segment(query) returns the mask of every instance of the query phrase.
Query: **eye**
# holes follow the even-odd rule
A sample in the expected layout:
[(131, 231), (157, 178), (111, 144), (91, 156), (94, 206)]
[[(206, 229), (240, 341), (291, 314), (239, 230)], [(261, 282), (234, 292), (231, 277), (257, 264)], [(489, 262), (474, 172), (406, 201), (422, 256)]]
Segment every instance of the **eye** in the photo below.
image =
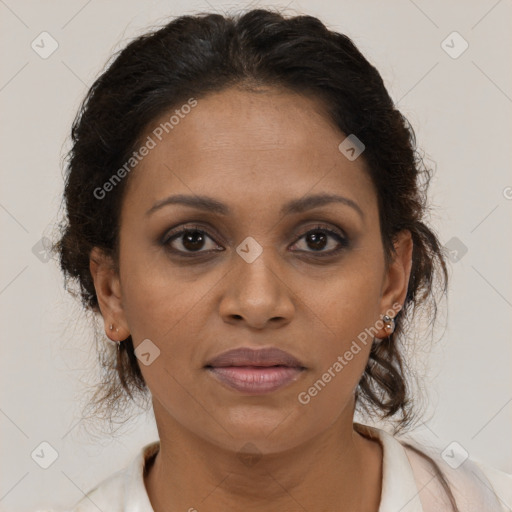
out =
[[(167, 234), (162, 242), (169, 252), (186, 257), (193, 256), (197, 253), (206, 253), (223, 251), (224, 249), (219, 246), (208, 233), (199, 226), (188, 226)], [(334, 255), (347, 247), (349, 243), (343, 233), (318, 225), (301, 235), (297, 242), (294, 243), (293, 247), (297, 246), (300, 240), (305, 239), (306, 246), (313, 250), (299, 250), (299, 252), (312, 253), (317, 253), (321, 257)], [(330, 250), (323, 250), (330, 245), (335, 246)], [(208, 249), (208, 240), (210, 240), (210, 246)]]
[[(219, 247), (209, 235), (207, 232), (196, 226), (190, 226), (192, 227), (185, 228), (169, 233), (161, 243), (166, 246), (170, 252), (177, 253), (184, 256), (194, 255), (192, 253), (205, 253), (217, 250)], [(209, 250), (202, 251), (208, 239), (212, 242)]]
[[(299, 240), (305, 239), (306, 246), (312, 248), (312, 250), (306, 250), (300, 252), (313, 253), (319, 253), (319, 256), (331, 256), (339, 252), (348, 246), (348, 239), (340, 232), (335, 231), (319, 225), (309, 230), (300, 237)], [(329, 238), (334, 239), (337, 243), (330, 243), (335, 246), (331, 250), (323, 251), (329, 244)], [(296, 246), (298, 242), (293, 245)]]

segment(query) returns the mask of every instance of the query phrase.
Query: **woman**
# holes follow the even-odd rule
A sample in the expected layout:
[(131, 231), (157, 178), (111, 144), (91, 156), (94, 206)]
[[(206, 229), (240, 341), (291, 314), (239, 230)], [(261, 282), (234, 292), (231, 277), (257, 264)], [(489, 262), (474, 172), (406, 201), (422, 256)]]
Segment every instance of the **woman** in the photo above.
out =
[[(100, 403), (111, 406), (124, 397), (151, 396), (160, 440), (145, 446), (131, 464), (99, 484), (74, 506), (72, 511), (209, 511), (232, 510), (271, 511), (502, 511), (512, 506), (512, 476), (467, 457), (459, 444), (442, 453), (393, 437), (412, 423), (415, 411), (403, 348), (413, 319), (420, 311), (435, 312), (435, 290), (446, 291), (447, 271), (442, 248), (434, 231), (423, 222), (429, 174), (416, 154), (413, 130), (393, 104), (379, 74), (345, 35), (330, 31), (316, 18), (308, 16), (286, 18), (278, 13), (260, 9), (230, 18), (215, 14), (181, 17), (127, 45), (92, 86), (74, 124), (65, 195), (67, 222), (56, 246), (65, 276), (78, 282), (83, 305), (102, 316), (106, 334), (118, 347), (104, 363), (108, 380)], [(373, 418), (394, 422), (394, 434), (353, 421), (356, 408)]]

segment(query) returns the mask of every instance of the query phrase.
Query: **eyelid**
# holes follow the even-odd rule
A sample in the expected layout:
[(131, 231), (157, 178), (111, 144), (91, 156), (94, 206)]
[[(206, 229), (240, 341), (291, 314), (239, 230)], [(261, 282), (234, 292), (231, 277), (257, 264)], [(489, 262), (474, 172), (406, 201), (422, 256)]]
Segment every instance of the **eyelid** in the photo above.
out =
[[(183, 251), (171, 248), (171, 242), (177, 239), (186, 232), (199, 232), (219, 246), (222, 244), (217, 241), (217, 235), (211, 235), (209, 230), (216, 231), (211, 227), (204, 227), (195, 223), (191, 225), (186, 223), (172, 228), (165, 233), (161, 240), (161, 245), (167, 248), (169, 252), (178, 256), (191, 257), (203, 255), (208, 255), (215, 252), (224, 252), (224, 248), (220, 250), (216, 249), (193, 251)], [(332, 237), (336, 238), (340, 247), (327, 251), (306, 251), (300, 250), (297, 252), (308, 255), (315, 255), (319, 257), (323, 257), (336, 256), (340, 252), (348, 247), (350, 242), (349, 238), (343, 229), (317, 221), (313, 227), (296, 229), (293, 234), (294, 240), (292, 246), (296, 245), (299, 241), (311, 232), (318, 231), (323, 231)]]
[[(173, 237), (184, 232), (191, 231), (197, 231), (202, 233), (207, 236), (213, 240), (217, 243), (222, 243), (224, 244), (228, 242), (222, 236), (218, 235), (217, 231), (209, 224), (205, 226), (201, 225), (197, 222), (188, 223), (186, 222), (178, 225), (165, 231), (165, 233), (161, 239), (164, 245)], [(220, 242), (216, 241), (220, 239)]]
[(296, 231), (297, 235), (292, 245), (293, 246), (300, 242), (299, 241), (311, 232), (322, 231), (332, 238), (337, 239), (338, 247), (327, 251), (309, 251), (301, 250), (297, 251), (300, 256), (320, 258), (333, 258), (339, 256), (341, 252), (349, 248), (351, 242), (345, 232), (339, 228), (318, 224), (304, 231), (300, 230)]
[(347, 234), (341, 229), (334, 226), (330, 226), (324, 223), (317, 222), (315, 225), (309, 228), (301, 228), (294, 231), (293, 235), (296, 239), (296, 241), (313, 231), (321, 230), (338, 235), (341, 238), (348, 240)]

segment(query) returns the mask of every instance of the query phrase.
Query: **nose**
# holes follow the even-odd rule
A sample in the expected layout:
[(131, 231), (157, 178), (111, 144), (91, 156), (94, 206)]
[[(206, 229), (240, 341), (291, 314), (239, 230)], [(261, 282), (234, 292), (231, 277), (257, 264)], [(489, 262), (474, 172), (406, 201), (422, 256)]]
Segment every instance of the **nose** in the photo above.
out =
[(250, 328), (261, 329), (271, 326), (278, 327), (290, 322), (295, 312), (295, 308), (291, 283), (286, 283), (286, 277), (272, 258), (271, 249), (265, 249), (256, 260), (249, 263), (235, 253), (232, 270), (225, 277), (225, 284), (219, 308), (220, 315), (225, 322), (235, 324), (245, 322)]

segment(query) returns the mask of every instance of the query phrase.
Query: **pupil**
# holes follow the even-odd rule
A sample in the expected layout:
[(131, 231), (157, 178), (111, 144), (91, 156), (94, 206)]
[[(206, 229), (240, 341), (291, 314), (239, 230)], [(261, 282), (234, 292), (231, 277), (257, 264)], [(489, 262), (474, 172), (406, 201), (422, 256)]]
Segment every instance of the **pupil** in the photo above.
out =
[[(192, 251), (201, 249), (204, 242), (203, 234), (197, 231), (191, 231), (184, 235), (183, 236), (183, 246), (188, 250)], [(325, 233), (319, 232), (313, 232), (308, 235), (308, 244), (315, 250), (320, 250), (324, 248), (326, 244), (326, 237)]]
[[(184, 239), (183, 243), (184, 247), (188, 250), (196, 250), (201, 249), (202, 243), (204, 243), (203, 234), (197, 231), (191, 231), (184, 235)], [(199, 243), (199, 246), (195, 245)]]
[(326, 237), (325, 233), (320, 232), (316, 232), (314, 233), (310, 233), (308, 236), (308, 241), (311, 241), (314, 249), (317, 250), (322, 249), (325, 247), (326, 243)]

